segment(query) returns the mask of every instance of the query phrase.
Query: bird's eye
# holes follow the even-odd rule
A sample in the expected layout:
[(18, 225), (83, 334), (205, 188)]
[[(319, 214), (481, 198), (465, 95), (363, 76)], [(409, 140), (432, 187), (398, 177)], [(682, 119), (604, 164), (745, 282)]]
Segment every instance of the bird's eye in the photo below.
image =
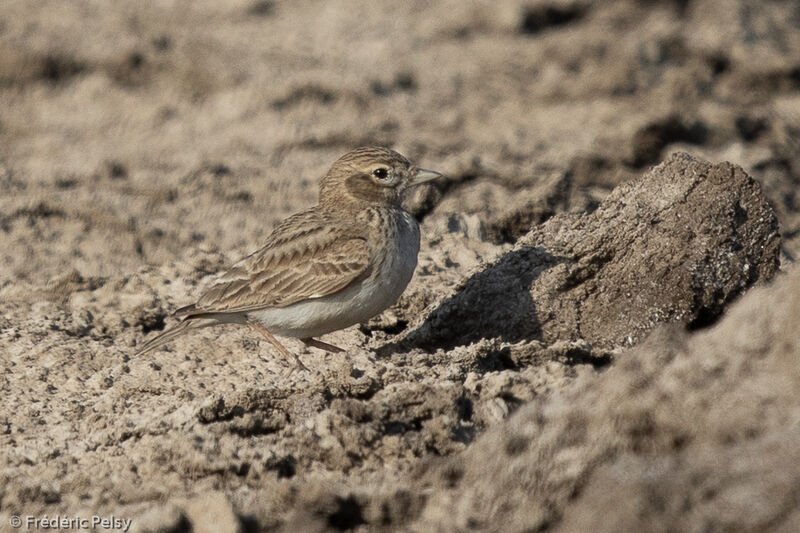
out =
[(388, 176), (388, 171), (385, 167), (381, 167), (376, 169), (371, 173), (377, 178), (380, 179), (386, 179)]

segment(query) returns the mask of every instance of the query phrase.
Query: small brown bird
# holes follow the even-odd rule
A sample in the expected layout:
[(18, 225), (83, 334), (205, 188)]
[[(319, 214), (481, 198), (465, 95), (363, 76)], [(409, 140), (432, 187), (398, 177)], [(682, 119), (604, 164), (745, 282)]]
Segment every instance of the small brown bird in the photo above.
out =
[(333, 352), (344, 350), (313, 338), (367, 320), (395, 303), (410, 281), (416, 266), (419, 247), (419, 228), (415, 219), (401, 207), (403, 192), (411, 187), (441, 176), (438, 172), (417, 168), (396, 151), (380, 147), (362, 147), (347, 153), (334, 163), (320, 184), (319, 203), (306, 211), (291, 216), (276, 227), (262, 248), (238, 262), (223, 275), (193, 304), (177, 310), (175, 315), (183, 321), (145, 344), (137, 355), (153, 350), (189, 330), (221, 324), (248, 325), (263, 335), (285, 356), (294, 358), (299, 368), (306, 368), (297, 356), (285, 348), (273, 335), (298, 338), (307, 345)]

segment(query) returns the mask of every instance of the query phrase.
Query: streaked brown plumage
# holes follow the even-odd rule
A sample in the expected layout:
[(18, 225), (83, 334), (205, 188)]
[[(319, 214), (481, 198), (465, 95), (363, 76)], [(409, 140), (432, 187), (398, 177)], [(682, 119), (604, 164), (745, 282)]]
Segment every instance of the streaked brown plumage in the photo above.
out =
[(310, 346), (333, 351), (342, 350), (312, 338), (366, 320), (394, 303), (410, 281), (416, 263), (419, 246), (419, 231), (416, 221), (399, 206), (404, 192), (408, 188), (441, 175), (435, 172), (417, 168), (397, 152), (381, 147), (364, 147), (349, 152), (336, 161), (321, 182), (319, 203), (308, 210), (291, 216), (275, 228), (263, 247), (237, 263), (217, 280), (194, 304), (179, 309), (175, 314), (182, 322), (145, 344), (137, 355), (159, 347), (187, 330), (227, 323), (246, 324), (260, 332), (284, 355), (294, 357), (298, 366), (304, 368), (300, 360), (275, 339), (274, 334), (298, 338)]

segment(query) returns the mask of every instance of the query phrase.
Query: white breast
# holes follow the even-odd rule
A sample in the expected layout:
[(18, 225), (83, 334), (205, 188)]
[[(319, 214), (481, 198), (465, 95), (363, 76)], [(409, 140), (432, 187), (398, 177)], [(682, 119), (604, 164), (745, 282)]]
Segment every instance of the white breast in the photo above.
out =
[(379, 245), (374, 245), (373, 262), (376, 266), (371, 275), (362, 281), (353, 283), (341, 291), (329, 296), (307, 300), (282, 308), (273, 308), (248, 313), (249, 318), (257, 320), (273, 333), (282, 336), (300, 338), (315, 337), (365, 321), (394, 304), (410, 282), (416, 266), (419, 249), (419, 228), (412, 216), (402, 210), (389, 219), (394, 226), (396, 238), (390, 240), (382, 255)]

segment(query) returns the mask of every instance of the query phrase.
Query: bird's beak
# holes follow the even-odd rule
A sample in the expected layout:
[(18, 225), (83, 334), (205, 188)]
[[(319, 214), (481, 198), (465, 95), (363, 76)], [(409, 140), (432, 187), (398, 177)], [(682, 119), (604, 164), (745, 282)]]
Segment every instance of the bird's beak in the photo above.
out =
[(432, 170), (423, 169), (418, 167), (415, 172), (411, 179), (411, 186), (418, 185), (443, 176), (444, 175), (440, 173)]

